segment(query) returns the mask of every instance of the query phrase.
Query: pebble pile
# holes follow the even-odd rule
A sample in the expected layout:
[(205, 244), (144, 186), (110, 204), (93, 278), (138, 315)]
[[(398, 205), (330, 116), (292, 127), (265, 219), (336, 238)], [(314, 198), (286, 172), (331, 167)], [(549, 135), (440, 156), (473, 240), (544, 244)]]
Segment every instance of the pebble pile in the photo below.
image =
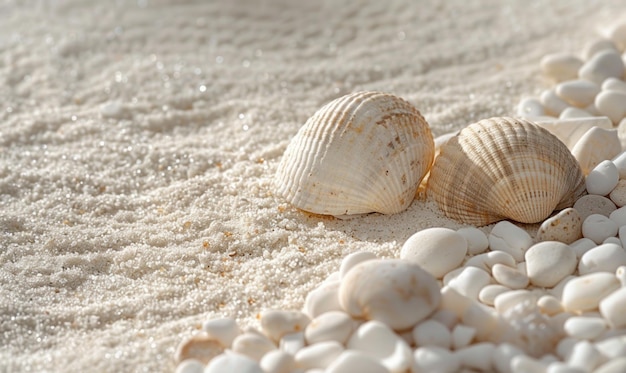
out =
[(577, 200), (573, 207), (559, 211), (541, 224), (534, 238), (524, 229), (506, 220), (493, 225), (489, 234), (473, 226), (459, 229), (431, 228), (417, 232), (404, 243), (397, 259), (382, 259), (370, 252), (356, 252), (344, 258), (339, 269), (308, 294), (302, 311), (266, 310), (259, 315), (259, 327), (241, 329), (233, 318), (207, 320), (200, 333), (179, 345), (177, 373), (323, 373), (489, 372), (512, 373), (626, 373), (626, 154), (619, 131), (626, 130), (626, 86), (622, 53), (626, 47), (626, 22), (611, 28), (607, 39), (598, 40), (585, 49), (583, 58), (569, 54), (552, 54), (540, 61), (543, 72), (559, 83), (536, 99), (526, 99), (520, 103), (518, 115), (533, 118), (565, 142), (585, 171), (587, 195)]

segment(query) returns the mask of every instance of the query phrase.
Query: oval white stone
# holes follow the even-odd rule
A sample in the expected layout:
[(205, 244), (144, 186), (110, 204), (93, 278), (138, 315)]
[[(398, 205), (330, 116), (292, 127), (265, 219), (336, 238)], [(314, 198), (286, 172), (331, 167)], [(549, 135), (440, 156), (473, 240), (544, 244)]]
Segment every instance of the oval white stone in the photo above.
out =
[(258, 362), (255, 361), (246, 356), (236, 353), (230, 353), (228, 354), (221, 354), (210, 361), (204, 371), (206, 373), (222, 373), (227, 372), (250, 373), (264, 373)]
[(573, 279), (568, 282), (563, 289), (562, 300), (563, 308), (567, 311), (574, 312), (596, 310), (600, 301), (609, 294), (621, 286), (614, 274), (605, 272), (598, 272), (581, 276)]
[(412, 235), (403, 245), (400, 254), (400, 258), (417, 264), (425, 270), (437, 278), (442, 278), (445, 274), (459, 266), (464, 259), (468, 248), (467, 242), (464, 237), (452, 229), (444, 228), (430, 228), (418, 232)]
[(524, 230), (508, 221), (499, 221), (492, 229), (488, 237), (491, 250), (497, 250), (506, 252), (513, 256), (516, 261), (522, 261), (524, 257), (524, 254), (533, 243), (532, 237)]
[(462, 348), (469, 345), (475, 337), (476, 333), (476, 329), (462, 324), (457, 324), (452, 331), (452, 343), (455, 350)]
[(586, 187), (589, 194), (594, 194), (604, 196), (608, 195), (615, 187), (618, 183), (619, 179), (619, 172), (614, 163), (610, 160), (604, 160), (591, 170), (586, 179)]
[(203, 330), (212, 338), (220, 342), (225, 348), (229, 348), (234, 340), (241, 332), (241, 331), (235, 319), (229, 318), (217, 318), (215, 319), (209, 320), (203, 324)]
[(626, 82), (620, 79), (616, 78), (607, 78), (603, 83), (601, 87), (602, 91), (607, 91), (611, 90), (614, 91), (618, 91), (626, 93)]
[(494, 353), (496, 347), (493, 343), (485, 342), (481, 342), (460, 349), (455, 351), (455, 355), (459, 357), (462, 366), (484, 372), (491, 371), (492, 369), (492, 361), (491, 357)]
[(327, 373), (352, 373), (356, 372), (369, 373), (389, 373), (388, 369), (379, 362), (367, 354), (360, 351), (350, 350), (345, 350), (329, 365), (325, 371)]
[(586, 252), (581, 258), (578, 266), (579, 274), (583, 275), (595, 272), (609, 272), (614, 274), (618, 267), (626, 264), (626, 251), (619, 245), (611, 243), (607, 243), (598, 246)]
[(350, 254), (343, 258), (340, 268), (340, 277), (344, 278), (347, 273), (351, 268), (360, 263), (367, 260), (377, 259), (377, 256), (373, 253), (369, 251), (361, 251), (355, 252)]
[(293, 355), (284, 351), (280, 350), (274, 350), (267, 353), (262, 357), (260, 362), (260, 366), (265, 373), (290, 373), (296, 368), (296, 364)]
[(531, 118), (536, 117), (541, 117), (546, 115), (544, 108), (542, 104), (538, 99), (534, 98), (525, 98), (520, 101), (517, 108), (517, 115), (521, 117)]
[(509, 267), (501, 264), (497, 264), (492, 267), (492, 275), (495, 280), (499, 283), (511, 289), (522, 289), (527, 287), (529, 282), (529, 278), (525, 274), (520, 272), (515, 268)]
[(241, 334), (235, 338), (232, 344), (232, 351), (248, 357), (256, 361), (260, 361), (264, 354), (268, 352), (276, 349), (276, 345), (268, 338), (260, 333), (248, 332)]
[(499, 295), (506, 292), (511, 291), (511, 289), (505, 286), (497, 284), (490, 284), (483, 287), (479, 293), (478, 297), (479, 301), (486, 305), (493, 306), (495, 301), (495, 298)]
[(616, 236), (618, 232), (618, 228), (617, 224), (604, 215), (596, 214), (592, 214), (583, 221), (582, 230), (583, 236), (592, 240), (597, 244), (601, 244), (606, 238)]
[(608, 116), (615, 125), (619, 124), (622, 118), (626, 117), (626, 107), (623, 102), (626, 102), (626, 92), (607, 90), (599, 93), (595, 98), (594, 105), (602, 115)]
[(600, 312), (607, 322), (612, 328), (621, 328), (626, 326), (626, 287), (622, 287), (610, 294), (599, 303), (599, 308)]
[(298, 367), (306, 369), (326, 369), (344, 350), (344, 346), (336, 341), (327, 341), (310, 345), (299, 350), (294, 357)]
[(347, 349), (362, 351), (377, 360), (391, 372), (404, 372), (410, 368), (413, 360), (411, 350), (407, 343), (383, 323), (376, 321), (368, 321), (360, 326), (350, 338), (347, 344)]
[(591, 113), (586, 110), (574, 107), (569, 107), (565, 109), (564, 109), (559, 116), (559, 119), (571, 119), (584, 118), (588, 118), (593, 116)]
[(320, 315), (312, 320), (307, 326), (305, 330), (305, 338), (308, 344), (318, 343), (325, 341), (336, 341), (344, 345), (353, 330), (353, 320), (349, 315), (341, 311), (330, 311)]
[(619, 52), (616, 46), (612, 40), (603, 38), (599, 38), (590, 42), (590, 43), (584, 46), (583, 55), (586, 60), (593, 58), (593, 56), (599, 52), (606, 50), (610, 50), (615, 52)]
[(339, 303), (339, 288), (342, 283), (338, 280), (334, 281), (330, 281), (322, 283), (316, 288), (308, 293), (305, 299), (303, 310), (310, 318), (316, 317), (323, 313), (331, 311), (342, 311), (342, 307)]
[(585, 80), (577, 79), (579, 80), (572, 80), (563, 82), (557, 85), (555, 89), (558, 96), (574, 106), (584, 107), (594, 102), (595, 97), (600, 91), (600, 87), (598, 84)]
[(619, 53), (613, 50), (602, 50), (597, 53), (580, 68), (578, 75), (581, 78), (595, 83), (601, 85), (605, 79), (612, 77), (617, 78), (622, 78), (624, 74), (624, 64)]
[(542, 295), (537, 301), (537, 305), (541, 311), (541, 313), (551, 316), (555, 315), (559, 313), (563, 312), (563, 307), (560, 301), (555, 297), (551, 295)]
[(456, 290), (461, 294), (473, 300), (477, 300), (480, 290), (491, 282), (491, 276), (483, 270), (472, 266), (465, 266), (457, 276), (448, 283), (448, 286)]
[(569, 107), (568, 103), (561, 99), (556, 93), (553, 89), (549, 89), (542, 92), (540, 96), (540, 101), (543, 106), (548, 114), (555, 116), (559, 116), (562, 111)]
[(415, 372), (458, 373), (461, 367), (461, 362), (457, 354), (453, 353), (447, 349), (434, 346), (425, 346), (423, 347), (419, 347), (415, 350), (414, 354)]
[(286, 334), (303, 331), (310, 322), (309, 316), (299, 311), (273, 310), (267, 310), (260, 313), (260, 324), (265, 334), (274, 341), (277, 342)]
[(554, 241), (545, 241), (533, 245), (525, 254), (528, 278), (533, 285), (544, 287), (553, 287), (560, 281), (567, 276), (573, 273), (576, 268), (577, 259), (575, 252), (571, 250), (569, 246), (560, 242)]
[(410, 328), (429, 315), (437, 308), (441, 300), (441, 296), (439, 286), (435, 278), (416, 264), (401, 260), (370, 260), (359, 264), (349, 271), (342, 281), (339, 291), (339, 300), (342, 307), (347, 313), (354, 317), (380, 321), (397, 330), (404, 330)]
[(470, 258), (464, 265), (464, 267), (474, 266), (483, 270), (489, 273), (494, 264), (502, 264), (511, 267), (515, 267), (516, 263), (513, 256), (503, 251), (489, 251), (489, 252), (481, 254), (476, 255)]
[(603, 160), (612, 159), (622, 151), (622, 146), (616, 129), (606, 129), (597, 127), (593, 127), (586, 132), (575, 144), (571, 149), (572, 154), (580, 164), (583, 174), (587, 175), (591, 170)]
[(600, 317), (577, 316), (573, 316), (566, 321), (564, 325), (564, 329), (568, 336), (578, 339), (585, 339), (590, 340), (594, 339), (600, 335), (607, 329), (607, 325), (604, 319)]
[(578, 74), (578, 70), (582, 67), (583, 61), (575, 55), (568, 53), (555, 53), (546, 55), (541, 59), (540, 64), (541, 70), (548, 76), (557, 81), (562, 81), (576, 78)]
[(612, 159), (613, 163), (614, 163), (618, 170), (620, 179), (626, 179), (626, 151), (622, 151), (624, 152), (621, 152)]
[(483, 253), (488, 249), (489, 243), (487, 235), (481, 230), (477, 228), (473, 227), (465, 227), (457, 230), (457, 232), (465, 238), (467, 242), (468, 246), (467, 255), (475, 255)]
[(412, 331), (414, 340), (417, 346), (435, 346), (448, 349), (451, 347), (452, 337), (450, 330), (443, 324), (435, 320), (429, 319), (418, 324)]

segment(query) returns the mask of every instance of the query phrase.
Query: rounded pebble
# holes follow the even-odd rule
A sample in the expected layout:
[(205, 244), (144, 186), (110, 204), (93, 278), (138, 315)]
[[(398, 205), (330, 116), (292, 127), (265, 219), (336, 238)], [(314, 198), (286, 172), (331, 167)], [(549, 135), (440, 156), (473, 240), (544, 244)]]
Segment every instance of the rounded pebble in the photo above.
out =
[(618, 232), (618, 228), (617, 224), (604, 215), (596, 214), (592, 214), (583, 221), (582, 228), (583, 237), (593, 240), (596, 244), (600, 244), (607, 238), (616, 236)]
[(513, 373), (512, 367), (512, 363), (513, 359), (517, 356), (526, 356), (524, 351), (518, 347), (512, 344), (508, 343), (500, 343), (496, 348), (492, 357), (492, 363), (494, 367), (496, 372), (503, 373)]
[(505, 286), (511, 289), (522, 289), (527, 287), (529, 283), (529, 279), (526, 274), (522, 273), (515, 268), (510, 267), (500, 264), (495, 264), (492, 268), (492, 275), (495, 280), (500, 284)]
[(626, 150), (625, 152), (621, 152), (612, 159), (613, 163), (614, 163), (618, 170), (620, 179), (626, 179)]
[(181, 343), (178, 347), (176, 353), (176, 361), (181, 362), (185, 360), (192, 359), (198, 360), (205, 364), (213, 358), (224, 352), (224, 346), (218, 341), (204, 333), (195, 335)]
[(525, 117), (529, 118), (545, 116), (546, 113), (542, 104), (538, 99), (534, 98), (525, 98), (520, 101), (517, 108), (517, 115), (521, 117)]
[[(609, 219), (613, 221), (617, 226), (621, 227), (626, 225), (626, 207), (622, 207), (620, 208), (615, 210), (609, 215)], [(619, 234), (619, 229), (618, 232)]]
[(600, 312), (607, 322), (612, 328), (621, 328), (626, 326), (626, 287), (621, 287), (600, 301), (599, 306)]
[(307, 326), (305, 330), (305, 338), (308, 344), (317, 343), (327, 341), (336, 341), (343, 344), (347, 341), (353, 330), (353, 321), (347, 313), (340, 311), (330, 311), (320, 315), (312, 320)]
[(491, 357), (494, 353), (496, 347), (493, 343), (485, 342), (481, 342), (460, 349), (455, 351), (455, 355), (457, 355), (460, 361), (462, 366), (484, 372), (491, 371), (492, 369), (492, 361)]
[(478, 297), (479, 301), (486, 305), (493, 306), (495, 302), (495, 298), (499, 295), (506, 292), (511, 291), (511, 289), (505, 286), (497, 284), (490, 284), (483, 287), (479, 293)]
[(555, 297), (551, 295), (542, 295), (537, 301), (537, 305), (543, 314), (551, 316), (555, 315), (564, 311), (563, 307), (560, 301)]
[[(591, 117), (592, 114), (587, 113), (585, 118), (571, 118), (547, 119), (535, 120), (536, 124), (546, 129), (558, 138), (559, 138), (571, 151), (576, 144), (588, 131), (594, 127), (609, 129), (613, 129), (613, 124), (609, 118), (605, 117)], [(580, 109), (568, 107), (560, 114), (563, 115), (567, 111), (576, 110), (583, 111)]]
[(460, 357), (455, 353), (453, 353), (447, 349), (434, 346), (425, 346), (423, 347), (418, 347), (414, 352), (414, 371), (419, 372), (455, 373), (459, 372), (461, 365)]
[(265, 373), (291, 373), (296, 367), (296, 363), (293, 355), (284, 351), (280, 350), (274, 350), (267, 353), (261, 358), (260, 362), (260, 366)]
[(609, 197), (613, 202), (616, 206), (620, 208), (626, 205), (626, 180), (619, 180), (617, 184), (610, 193)]
[(227, 372), (250, 373), (264, 373), (259, 364), (246, 356), (236, 353), (231, 353), (227, 354), (222, 354), (211, 360), (205, 369), (203, 373), (222, 373)]
[(619, 281), (612, 273), (602, 272), (598, 272), (581, 276), (570, 280), (564, 287), (562, 295), (562, 301), (563, 307), (566, 311), (575, 312), (589, 311), (597, 308), (600, 301), (609, 294), (620, 287)]
[(279, 349), (291, 354), (294, 355), (301, 349), (306, 345), (305, 337), (303, 332), (294, 332), (283, 335), (279, 342)]
[(463, 295), (477, 301), (480, 290), (491, 282), (491, 276), (483, 270), (476, 267), (467, 266), (462, 268), (458, 275), (449, 282), (448, 286), (454, 289)]
[(265, 334), (275, 342), (279, 341), (285, 334), (296, 332), (300, 332), (304, 330), (310, 321), (310, 318), (306, 314), (299, 311), (273, 310), (267, 310), (260, 313), (260, 324)]
[(568, 336), (578, 339), (584, 339), (591, 340), (601, 335), (606, 329), (607, 325), (604, 319), (600, 317), (574, 316), (566, 320), (564, 325), (564, 329)]
[(619, 52), (616, 46), (611, 39), (600, 38), (593, 41), (586, 45), (583, 51), (583, 55), (585, 60), (589, 60), (597, 53), (605, 50), (609, 50)]
[(221, 343), (224, 348), (229, 348), (234, 340), (241, 332), (241, 331), (235, 319), (230, 318), (218, 318), (209, 320), (203, 324), (203, 329), (207, 334), (210, 337), (216, 340)]
[(556, 93), (553, 89), (549, 89), (542, 92), (540, 96), (540, 101), (547, 113), (558, 117), (560, 113), (568, 107), (569, 107), (568, 103), (561, 99)]
[(383, 323), (376, 321), (368, 321), (360, 326), (351, 337), (347, 344), (347, 349), (362, 351), (375, 359), (392, 372), (403, 372), (407, 370), (411, 367), (413, 358), (411, 350), (407, 343)]
[(567, 367), (578, 369), (578, 372), (584, 373), (592, 371), (601, 361), (601, 355), (592, 343), (586, 340), (581, 340), (576, 343), (573, 348), (572, 353), (567, 361)]
[(483, 253), (488, 249), (489, 243), (487, 235), (481, 230), (477, 228), (473, 227), (465, 227), (457, 230), (457, 232), (465, 238), (467, 242), (468, 248), (467, 255), (475, 255)]
[(578, 76), (583, 79), (593, 82), (599, 85), (603, 83), (605, 79), (612, 77), (617, 78), (622, 78), (624, 74), (624, 64), (619, 53), (615, 50), (605, 49), (595, 54), (586, 62), (583, 65), (578, 72)]
[(594, 214), (599, 214), (604, 216), (609, 217), (611, 213), (617, 209), (616, 205), (608, 198), (596, 195), (585, 195), (577, 200), (574, 205), (573, 208), (577, 210), (583, 222), (588, 216)]
[(343, 258), (341, 263), (339, 273), (340, 271), (340, 277), (344, 278), (348, 271), (356, 265), (367, 260), (377, 259), (376, 254), (368, 251), (361, 251), (352, 253)]
[(476, 333), (476, 329), (462, 324), (457, 324), (452, 331), (452, 344), (454, 349), (457, 350), (464, 347), (469, 345), (475, 337)]
[(370, 320), (378, 320), (388, 325), (395, 330), (404, 330), (410, 328), (429, 315), (437, 308), (441, 300), (441, 295), (438, 283), (435, 278), (416, 264), (401, 260), (390, 259), (388, 260), (370, 260), (359, 264), (350, 270), (342, 282), (339, 291), (339, 300), (342, 307), (348, 314), (357, 318), (364, 318)]
[(601, 90), (606, 91), (618, 91), (626, 93), (626, 82), (620, 79), (614, 78), (607, 78), (603, 83), (601, 87)]
[(583, 66), (583, 61), (578, 57), (569, 53), (553, 53), (544, 56), (540, 62), (540, 67), (544, 74), (557, 81), (563, 81), (577, 78), (579, 69)]
[(600, 113), (610, 118), (612, 122), (616, 125), (626, 116), (626, 107), (623, 102), (626, 102), (626, 92), (607, 90), (599, 93), (595, 98), (594, 104)]
[(582, 237), (582, 220), (580, 215), (576, 209), (572, 208), (566, 208), (555, 215), (545, 220), (541, 225), (537, 233), (536, 239), (538, 242), (545, 241), (557, 241), (569, 244), (577, 240)]
[(481, 269), (489, 273), (494, 264), (501, 264), (512, 267), (515, 267), (516, 265), (515, 259), (509, 254), (505, 252), (501, 251), (490, 251), (486, 253), (479, 254), (468, 259), (468, 260), (464, 265), (464, 267), (473, 266)]
[(264, 354), (268, 352), (276, 349), (276, 345), (268, 338), (260, 333), (246, 332), (236, 337), (232, 344), (232, 350), (237, 353), (248, 357), (256, 361), (260, 361)]
[(577, 141), (571, 149), (571, 153), (579, 163), (583, 174), (587, 175), (592, 169), (602, 161), (611, 159), (618, 155), (622, 150), (621, 142), (616, 129), (608, 129), (597, 127), (592, 127)]
[(366, 354), (360, 351), (350, 350), (345, 350), (329, 365), (325, 371), (327, 373), (352, 373), (356, 372), (363, 373), (389, 373), (389, 370), (378, 361)]
[(445, 274), (461, 265), (469, 248), (466, 239), (454, 230), (446, 228), (430, 228), (418, 232), (412, 235), (404, 244), (401, 249), (400, 258), (419, 265), (425, 270), (437, 278), (442, 278)]
[(584, 118), (588, 118), (593, 116), (591, 113), (585, 110), (579, 108), (573, 107), (569, 107), (565, 109), (564, 109), (559, 116), (559, 119), (567, 119)]
[(578, 267), (579, 274), (583, 275), (595, 272), (609, 272), (614, 274), (618, 267), (626, 264), (626, 251), (619, 245), (611, 243), (607, 243), (598, 246), (586, 252), (581, 258)]
[(415, 327), (412, 332), (415, 343), (418, 346), (435, 346), (450, 349), (452, 342), (452, 336), (450, 331), (443, 323), (430, 319), (422, 322)]
[(608, 195), (617, 185), (619, 180), (619, 172), (617, 168), (611, 160), (604, 160), (591, 170), (586, 179), (586, 187), (589, 194), (592, 194), (604, 196)]
[(306, 369), (315, 369), (313, 368), (323, 369), (327, 368), (345, 349), (343, 345), (335, 341), (327, 341), (323, 342), (317, 343), (304, 347), (297, 352), (294, 357), (296, 363), (298, 367)]
[(597, 246), (591, 239), (587, 238), (582, 238), (574, 242), (569, 245), (571, 249), (575, 252), (578, 259), (580, 259), (584, 253)]
[(339, 303), (339, 297), (338, 295), (341, 282), (337, 280), (322, 283), (316, 288), (308, 293), (305, 299), (303, 310), (310, 318), (316, 317), (323, 313), (331, 311), (341, 311), (342, 309)]
[(490, 249), (496, 251), (503, 251), (511, 255), (518, 262), (523, 260), (524, 254), (533, 243), (532, 237), (527, 232), (521, 228), (508, 221), (500, 221), (492, 229), (488, 237)]
[(529, 248), (525, 255), (527, 270), (527, 275), (531, 283), (537, 286), (544, 287), (552, 287), (568, 275), (572, 274), (576, 268), (577, 259), (575, 252), (571, 250), (569, 246), (560, 242), (554, 241), (545, 241), (536, 244)]
[(557, 85), (555, 89), (557, 95), (572, 105), (580, 107), (584, 107), (594, 102), (595, 97), (600, 91), (600, 86), (590, 81), (578, 79), (579, 80), (571, 80), (563, 82)]

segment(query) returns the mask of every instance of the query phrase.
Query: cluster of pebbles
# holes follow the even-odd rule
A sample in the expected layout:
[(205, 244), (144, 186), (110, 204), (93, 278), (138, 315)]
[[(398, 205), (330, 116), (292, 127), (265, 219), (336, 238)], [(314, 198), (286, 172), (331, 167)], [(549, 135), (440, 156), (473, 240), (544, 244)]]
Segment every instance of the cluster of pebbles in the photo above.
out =
[(626, 373), (626, 155), (622, 133), (626, 131), (626, 90), (624, 56), (626, 45), (626, 22), (609, 29), (607, 37), (591, 43), (581, 57), (564, 53), (548, 55), (541, 62), (542, 71), (558, 84), (537, 98), (527, 98), (520, 103), (517, 115), (532, 119), (562, 140), (582, 166), (587, 194), (577, 200), (572, 208), (563, 209), (541, 223), (534, 238), (524, 229), (506, 220), (493, 225), (489, 234), (470, 226), (459, 229), (431, 228), (414, 233), (403, 245), (398, 259), (381, 259), (371, 252), (356, 252), (344, 258), (339, 269), (308, 294), (302, 311), (268, 310), (259, 314), (259, 328), (241, 329), (233, 318), (208, 319), (201, 332), (179, 345), (177, 373), (243, 372), (248, 373), (403, 373), (407, 372), (594, 373)]

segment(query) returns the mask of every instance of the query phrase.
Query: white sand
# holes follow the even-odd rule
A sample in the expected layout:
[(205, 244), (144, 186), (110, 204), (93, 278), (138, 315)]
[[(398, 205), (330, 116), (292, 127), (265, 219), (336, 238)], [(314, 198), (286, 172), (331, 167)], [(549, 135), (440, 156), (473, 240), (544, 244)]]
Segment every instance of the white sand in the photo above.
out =
[(283, 150), (306, 118), (327, 101), (349, 92), (366, 89), (394, 92), (418, 106), (438, 135), (490, 116), (513, 114), (520, 97), (536, 96), (548, 84), (539, 74), (538, 61), (546, 52), (577, 51), (596, 36), (595, 29), (625, 11), (623, 1), (410, 1), (346, 2), (326, 1), (309, 2), (283, 0), (219, 2), (161, 0), (111, 1), (39, 1), (3, 0), (0, 9), (0, 371), (152, 371), (173, 371), (175, 346), (210, 317), (231, 316), (248, 326), (260, 310), (271, 308), (299, 309), (308, 290), (337, 268), (343, 255), (366, 248), (384, 256), (395, 256), (406, 237), (427, 226), (461, 227), (440, 215), (432, 201), (416, 201), (406, 212), (392, 216), (372, 215), (344, 222), (305, 215), (272, 196), (271, 180)]

